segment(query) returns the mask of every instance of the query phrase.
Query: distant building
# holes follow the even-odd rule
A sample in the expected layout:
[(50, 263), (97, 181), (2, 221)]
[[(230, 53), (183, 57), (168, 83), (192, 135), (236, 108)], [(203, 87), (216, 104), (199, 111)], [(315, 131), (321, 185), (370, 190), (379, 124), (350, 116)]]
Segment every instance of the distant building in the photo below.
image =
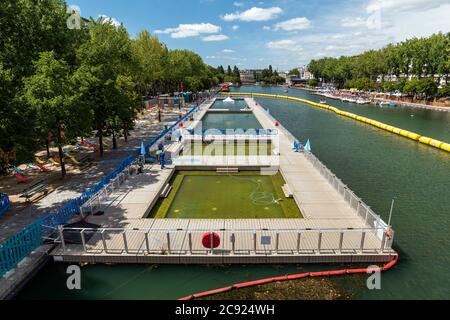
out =
[(303, 66), (298, 68), (300, 75), (300, 79), (305, 80), (309, 80), (314, 79), (314, 77), (311, 72), (310, 73), (306, 66)]
[(240, 72), (240, 77), (242, 84), (255, 84), (256, 82), (255, 76), (254, 75), (254, 71), (250, 70), (244, 70)]
[(298, 75), (287, 75), (286, 80), (286, 84), (290, 86), (293, 86), (301, 84), (306, 84), (307, 80), (297, 76)]

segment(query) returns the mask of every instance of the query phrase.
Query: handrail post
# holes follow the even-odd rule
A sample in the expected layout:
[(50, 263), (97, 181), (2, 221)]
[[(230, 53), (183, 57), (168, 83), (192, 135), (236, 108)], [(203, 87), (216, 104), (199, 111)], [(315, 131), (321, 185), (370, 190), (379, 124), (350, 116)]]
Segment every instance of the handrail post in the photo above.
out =
[(301, 234), (299, 231), (297, 238), (297, 253), (300, 254), (301, 238)]
[(254, 251), (256, 255), (257, 249), (257, 235), (255, 231), (253, 234), (253, 235)]
[(363, 230), (361, 237), (360, 249), (361, 253), (364, 251), (365, 240), (366, 236), (366, 232), (364, 231)]
[(318, 253), (319, 255), (321, 250), (322, 244), (322, 235), (323, 235), (322, 231), (319, 231), (318, 242)]
[(339, 252), (341, 255), (342, 251), (343, 245), (344, 236), (344, 232), (342, 232), (340, 233), (339, 248)]
[(231, 236), (232, 249), (232, 253), (235, 254), (235, 233), (233, 232)]
[(383, 235), (381, 245), (381, 252), (383, 253), (385, 248), (386, 240), (386, 232), (383, 232)]
[(129, 253), (127, 239), (126, 234), (126, 230), (124, 230), (122, 234), (123, 238), (125, 251), (127, 254)]
[(190, 233), (188, 234), (189, 248), (190, 254), (192, 254), (192, 234)]
[(65, 241), (63, 233), (63, 227), (62, 225), (58, 225), (58, 229), (60, 237), (63, 250), (64, 253), (66, 253), (66, 248)]
[(171, 247), (170, 238), (170, 234), (168, 231), (166, 234), (167, 239), (167, 243), (168, 253), (171, 254)]
[(150, 249), (149, 240), (148, 236), (149, 230), (146, 230), (145, 235), (144, 233), (146, 247), (147, 253), (150, 254)]
[(104, 252), (107, 253), (108, 253), (108, 250), (105, 237), (104, 232), (105, 234), (105, 230), (104, 228), (101, 232), (102, 242), (103, 242)]
[(83, 247), (85, 254), (87, 251), (86, 242), (84, 233), (85, 229), (83, 229), (82, 231), (81, 229), (80, 235)]
[(279, 237), (280, 235), (278, 231), (276, 234), (276, 252), (278, 255), (279, 247)]

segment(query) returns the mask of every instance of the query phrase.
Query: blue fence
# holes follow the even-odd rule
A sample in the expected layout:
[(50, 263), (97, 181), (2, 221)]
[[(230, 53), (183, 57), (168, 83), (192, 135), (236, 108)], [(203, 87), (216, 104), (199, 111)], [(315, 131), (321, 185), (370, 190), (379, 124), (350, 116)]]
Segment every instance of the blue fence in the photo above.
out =
[(1, 193), (0, 194), (0, 217), (10, 209), (10, 203), (8, 195)]
[[(136, 156), (140, 154), (140, 147), (135, 155), (131, 155), (122, 161), (119, 166), (112, 171), (93, 187), (84, 192), (81, 196), (71, 200), (56, 212), (51, 212), (25, 228), (1, 244), (0, 245), (0, 278), (19, 263), (19, 262), (42, 244), (44, 237), (51, 235), (56, 229), (58, 225), (66, 224), (76, 215), (80, 214), (80, 207), (113, 179), (126, 169), (136, 160)], [(169, 133), (198, 109), (196, 105), (183, 117), (170, 127), (164, 130), (156, 137), (149, 141), (146, 145), (147, 151), (159, 140)], [(8, 202), (8, 209), (9, 207), (9, 199)]]

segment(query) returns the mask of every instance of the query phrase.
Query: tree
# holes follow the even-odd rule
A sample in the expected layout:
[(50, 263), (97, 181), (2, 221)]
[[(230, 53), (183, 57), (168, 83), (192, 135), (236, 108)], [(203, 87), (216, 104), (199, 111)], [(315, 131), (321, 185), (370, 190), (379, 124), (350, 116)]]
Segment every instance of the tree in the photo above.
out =
[(0, 99), (2, 103), (0, 114), (0, 149), (9, 154), (15, 153), (16, 157), (13, 162), (20, 163), (34, 159), (34, 154), (42, 145), (45, 140), (36, 118), (36, 113), (34, 109), (24, 98), (24, 79), (31, 76), (35, 73), (35, 67), (33, 61), (38, 60), (40, 53), (47, 51), (53, 51), (58, 59), (63, 58), (70, 68), (75, 67), (77, 63), (75, 56), (75, 49), (86, 39), (87, 31), (84, 27), (80, 30), (69, 30), (66, 23), (67, 17), (65, 2), (61, 0), (45, 0), (41, 1), (19, 0), (2, 0), (0, 17)]
[(133, 73), (134, 75), (134, 79), (140, 91), (143, 95), (147, 96), (150, 92), (154, 94), (161, 88), (166, 77), (165, 71), (166, 73), (168, 58), (168, 49), (160, 42), (156, 36), (152, 36), (148, 31), (141, 31), (135, 41), (134, 39), (132, 42), (132, 50), (135, 69)]
[(223, 66), (220, 65), (217, 69), (217, 72), (220, 74), (225, 74), (225, 70), (224, 70)]
[(300, 72), (299, 69), (295, 68), (295, 69), (290, 70), (288, 74), (291, 75), (299, 77), (300, 76)]
[(436, 95), (438, 91), (438, 86), (434, 79), (430, 78), (423, 78), (421, 79), (420, 79), (417, 85), (417, 93), (423, 96), (430, 97)]
[(100, 156), (104, 155), (103, 138), (103, 132), (112, 116), (118, 113), (115, 99), (118, 95), (116, 83), (119, 76), (129, 74), (132, 69), (132, 50), (131, 43), (126, 29), (122, 26), (116, 27), (111, 23), (102, 19), (96, 21), (90, 20), (89, 26), (90, 39), (83, 44), (77, 51), (77, 56), (81, 63), (80, 67), (76, 72), (75, 76), (80, 93), (78, 102), (93, 111), (93, 124), (99, 139), (99, 146)]
[(34, 75), (26, 79), (24, 91), (25, 97), (30, 105), (35, 109), (38, 115), (38, 123), (40, 127), (44, 128), (44, 132), (50, 132), (58, 148), (62, 177), (66, 177), (66, 171), (63, 152), (62, 148), (66, 142), (75, 137), (80, 133), (80, 129), (88, 127), (89, 123), (90, 115), (78, 105), (73, 103), (72, 89), (70, 75), (70, 70), (66, 62), (62, 59), (57, 59), (54, 52), (44, 52), (34, 64), (36, 71)]

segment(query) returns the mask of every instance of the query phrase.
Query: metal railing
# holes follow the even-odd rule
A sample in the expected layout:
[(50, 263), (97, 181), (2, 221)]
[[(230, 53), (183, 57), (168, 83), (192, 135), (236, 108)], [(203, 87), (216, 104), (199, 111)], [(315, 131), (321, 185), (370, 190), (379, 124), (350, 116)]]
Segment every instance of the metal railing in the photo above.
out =
[(10, 203), (8, 195), (3, 193), (0, 193), (0, 217), (7, 212), (10, 208)]
[[(225, 255), (237, 254), (254, 255), (283, 254), (325, 254), (329, 255), (346, 254), (377, 254), (390, 252), (394, 236), (384, 234), (382, 240), (375, 236), (373, 228), (359, 229), (266, 229), (254, 230), (232, 229), (198, 229), (192, 230), (104, 228), (95, 229), (87, 228), (65, 228), (61, 226), (59, 230), (59, 238), (63, 252), (99, 254), (104, 253), (120, 255), (124, 254), (143, 255), (153, 254), (166, 255), (207, 255), (215, 252)], [(202, 241), (207, 232), (217, 234), (221, 240), (220, 246), (216, 248), (208, 248), (203, 246)], [(71, 238), (68, 242), (66, 238)]]

